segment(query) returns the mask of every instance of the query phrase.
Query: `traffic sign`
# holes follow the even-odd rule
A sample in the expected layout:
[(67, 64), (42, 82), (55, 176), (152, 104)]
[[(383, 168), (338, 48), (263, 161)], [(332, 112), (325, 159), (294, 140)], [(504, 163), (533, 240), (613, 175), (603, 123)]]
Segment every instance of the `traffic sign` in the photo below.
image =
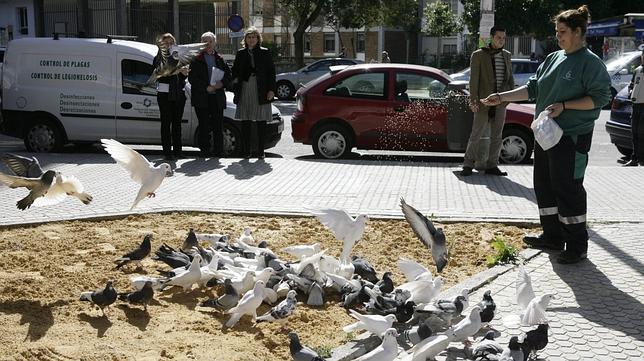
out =
[(244, 21), (242, 17), (237, 14), (233, 15), (231, 15), (228, 19), (227, 24), (229, 28), (232, 32), (237, 32), (241, 31), (244, 27)]

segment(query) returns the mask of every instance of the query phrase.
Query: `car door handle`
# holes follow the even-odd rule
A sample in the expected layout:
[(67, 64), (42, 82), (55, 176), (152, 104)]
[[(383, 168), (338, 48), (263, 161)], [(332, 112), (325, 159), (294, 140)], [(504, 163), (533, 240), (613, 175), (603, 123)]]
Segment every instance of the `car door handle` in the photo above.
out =
[(404, 112), (405, 108), (402, 106), (397, 106), (399, 107), (394, 107), (393, 110), (397, 112)]
[(132, 103), (128, 102), (123, 102), (120, 104), (121, 108), (126, 109), (131, 109), (132, 107)]

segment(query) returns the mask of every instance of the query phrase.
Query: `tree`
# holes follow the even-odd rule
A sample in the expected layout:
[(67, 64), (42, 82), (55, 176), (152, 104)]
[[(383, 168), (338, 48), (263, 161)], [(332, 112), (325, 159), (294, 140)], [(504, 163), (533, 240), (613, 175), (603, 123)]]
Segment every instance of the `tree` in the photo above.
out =
[(293, 34), (295, 50), (295, 59), (298, 67), (304, 67), (304, 34), (306, 30), (321, 14), (324, 7), (329, 0), (279, 0), (283, 10), (288, 13), (295, 22), (296, 29)]
[[(339, 33), (342, 28), (349, 29), (356, 29), (377, 23), (380, 15), (380, 5), (379, 1), (369, 0), (329, 0), (324, 3), (323, 10), (326, 23), (336, 31), (340, 40), (340, 48), (344, 47), (343, 40)], [(351, 44), (353, 49), (355, 44)], [(355, 48), (353, 52), (355, 55)]]
[(426, 24), (422, 30), (426, 35), (438, 38), (438, 56), (437, 67), (440, 67), (441, 62), (442, 44), (442, 37), (451, 35), (462, 31), (463, 27), (459, 18), (451, 10), (448, 4), (442, 1), (437, 1), (427, 5), (424, 10), (424, 15), (426, 19)]
[(418, 12), (419, 5), (418, 0), (382, 0), (382, 6), (381, 11), (382, 21), (385, 26), (398, 27), (403, 29), (405, 33), (406, 47), (406, 62), (409, 63), (409, 50), (410, 34), (419, 32), (420, 28), (420, 20)]

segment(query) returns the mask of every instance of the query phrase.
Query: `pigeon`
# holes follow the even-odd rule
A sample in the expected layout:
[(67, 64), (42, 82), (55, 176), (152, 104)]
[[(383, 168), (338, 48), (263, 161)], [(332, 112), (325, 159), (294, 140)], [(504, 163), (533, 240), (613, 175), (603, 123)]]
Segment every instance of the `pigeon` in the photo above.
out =
[(131, 178), (136, 182), (142, 184), (130, 209), (133, 210), (141, 200), (147, 196), (151, 198), (156, 196), (155, 191), (161, 184), (166, 176), (172, 175), (172, 170), (169, 164), (163, 163), (158, 166), (154, 166), (144, 157), (139, 153), (115, 140), (111, 139), (101, 139), (102, 144), (106, 150), (115, 161), (129, 172)]
[(337, 239), (343, 242), (342, 252), (340, 259), (341, 263), (351, 263), (349, 259), (350, 253), (355, 244), (360, 240), (364, 232), (365, 226), (369, 216), (363, 215), (358, 215), (354, 220), (345, 210), (329, 209), (322, 209), (322, 210), (312, 212), (319, 221), (331, 231)]
[(144, 287), (145, 283), (149, 281), (152, 282), (152, 288), (156, 291), (160, 291), (162, 286), (162, 282), (164, 279), (157, 277), (153, 277), (145, 275), (132, 275), (129, 277), (131, 285), (137, 290), (141, 290)]
[(160, 78), (175, 75), (179, 73), (181, 69), (188, 66), (204, 47), (205, 43), (198, 43), (178, 45), (174, 44), (169, 47), (159, 40), (157, 43), (161, 57), (159, 62), (146, 83), (147, 87), (152, 85)]
[(310, 256), (317, 253), (321, 252), (321, 247), (319, 243), (316, 243), (312, 245), (300, 245), (290, 246), (282, 249), (282, 251), (292, 255), (299, 258)]
[(459, 322), (459, 323), (445, 331), (445, 335), (449, 337), (451, 341), (461, 341), (466, 342), (468, 338), (472, 336), (478, 332), (481, 327), (480, 313), (481, 309), (477, 306), (474, 306), (470, 312), (470, 315)]
[(384, 333), (381, 344), (374, 349), (367, 353), (353, 360), (356, 361), (390, 361), (397, 357), (398, 351), (398, 345), (397, 340), (398, 334), (395, 328), (388, 328)]
[(438, 276), (433, 281), (421, 280), (409, 282), (400, 285), (396, 289), (406, 290), (411, 293), (410, 300), (414, 301), (417, 304), (428, 303), (439, 294), (442, 287), (442, 277)]
[(548, 293), (541, 296), (535, 297), (528, 305), (523, 314), (521, 318), (521, 324), (525, 326), (531, 326), (541, 324), (547, 322), (546, 310), (550, 301), (556, 297), (552, 294)]
[(0, 159), (15, 176), (30, 178), (38, 178), (44, 173), (41, 167), (39, 162), (36, 158), (32, 156), (30, 158), (10, 153), (6, 153), (0, 157)]
[(202, 259), (200, 255), (196, 254), (193, 259), (187, 271), (179, 274), (163, 282), (161, 288), (163, 290), (169, 286), (178, 286), (182, 287), (184, 292), (189, 291), (194, 283), (199, 283), (201, 279), (201, 268), (200, 263)]
[(535, 354), (536, 357), (536, 351), (542, 350), (547, 346), (548, 342), (548, 332), (549, 326), (546, 322), (538, 325), (536, 329), (528, 331), (523, 339), (521, 343), (521, 348), (524, 355), (524, 361), (528, 360), (531, 355)]
[(290, 349), (290, 353), (294, 361), (324, 361), (324, 359), (319, 356), (317, 352), (306, 346), (303, 346), (300, 341), (298, 335), (294, 332), (289, 332), (288, 336), (290, 340), (289, 349)]
[(376, 272), (372, 265), (365, 259), (355, 255), (351, 257), (352, 259), (351, 263), (353, 264), (354, 268), (354, 272), (359, 275), (364, 279), (372, 283), (376, 283), (379, 281), (376, 275)]
[(52, 170), (48, 170), (39, 177), (37, 178), (29, 178), (17, 176), (13, 176), (0, 173), (0, 182), (5, 184), (11, 188), (15, 188), (24, 187), (30, 190), (28, 195), (16, 203), (17, 208), (21, 210), (25, 210), (31, 207), (35, 200), (46, 195), (51, 187), (58, 173)]
[(321, 286), (317, 282), (313, 282), (310, 287), (308, 291), (307, 305), (319, 307), (324, 305), (324, 292)]
[(526, 271), (523, 265), (519, 265), (517, 272), (516, 287), (516, 299), (517, 303), (522, 309), (526, 309), (531, 301), (535, 298), (535, 294), (533, 290), (531, 278), (529, 274)]
[(121, 257), (115, 260), (117, 264), (116, 269), (118, 269), (122, 267), (130, 262), (134, 261), (137, 265), (138, 269), (142, 267), (141, 260), (148, 256), (151, 250), (151, 246), (152, 234), (146, 234), (143, 240), (139, 246), (135, 249), (125, 254)]
[(251, 315), (254, 321), (257, 319), (257, 309), (261, 304), (264, 298), (265, 283), (259, 279), (255, 284), (252, 290), (247, 291), (239, 302), (237, 306), (230, 309), (225, 313), (231, 314), (230, 319), (226, 322), (225, 326), (230, 328), (235, 326), (241, 317), (246, 314)]
[(425, 339), (433, 335), (433, 331), (426, 322), (422, 322), (417, 326), (415, 326), (408, 330), (406, 330), (401, 334), (406, 342), (412, 345), (416, 345)]
[(431, 273), (427, 268), (420, 264), (415, 261), (400, 257), (397, 263), (400, 269), (405, 276), (408, 282), (420, 280), (425, 280), (432, 281), (433, 277)]
[(252, 229), (249, 227), (245, 227), (244, 230), (237, 240), (238, 243), (240, 243), (248, 245), (256, 245), (256, 242), (252, 234)]
[(99, 307), (102, 311), (103, 315), (107, 317), (105, 310), (109, 311), (109, 306), (115, 302), (117, 298), (117, 293), (113, 286), (113, 280), (108, 280), (104, 289), (98, 289), (94, 291), (90, 291), (81, 293), (80, 298), (81, 301), (88, 301)]
[[(554, 294), (548, 293), (541, 296), (535, 296), (532, 286), (531, 278), (522, 265), (520, 265), (517, 271), (516, 290), (516, 299), (517, 303), (522, 310), (522, 314), (519, 317), (521, 325), (528, 326), (536, 325), (547, 322), (546, 309), (550, 301), (555, 297)], [(504, 318), (504, 323), (509, 327), (513, 326), (516, 322), (517, 315), (509, 315)]]
[(63, 201), (68, 196), (77, 197), (83, 204), (88, 205), (93, 200), (92, 196), (84, 191), (84, 187), (80, 181), (74, 176), (67, 176), (57, 172), (57, 175), (49, 190), (45, 196), (36, 199), (33, 204), (35, 206), (55, 205)]
[(387, 329), (391, 327), (396, 320), (396, 315), (390, 315), (383, 316), (377, 315), (363, 315), (352, 309), (349, 309), (350, 315), (358, 321), (352, 324), (343, 327), (344, 332), (348, 333), (360, 330), (366, 330), (380, 337), (381, 337)]
[(201, 305), (203, 307), (211, 307), (215, 308), (220, 311), (226, 311), (235, 306), (239, 300), (239, 295), (236, 289), (232, 285), (231, 279), (224, 279), (224, 294), (215, 299), (209, 299), (202, 302)]
[(154, 291), (152, 286), (154, 282), (150, 281), (146, 281), (142, 289), (127, 293), (119, 293), (118, 298), (123, 301), (126, 301), (133, 304), (143, 304), (145, 312), (147, 310), (147, 306), (149, 302), (153, 299)]
[(295, 290), (290, 290), (287, 294), (286, 298), (277, 305), (272, 308), (262, 316), (257, 317), (256, 321), (257, 323), (264, 322), (275, 322), (273, 321), (285, 322), (286, 318), (291, 315), (294, 311), (297, 303), (296, 296), (297, 294)]
[(499, 356), (503, 352), (503, 348), (495, 339), (495, 331), (488, 331), (482, 339), (476, 343), (472, 349), (472, 358), (479, 361), (490, 360), (498, 360)]
[(393, 279), (392, 281), (391, 275), (392, 277), (392, 272), (386, 271), (385, 273), (384, 271), (382, 278), (374, 285), (383, 293), (389, 293), (393, 292), (394, 288)]
[(423, 317), (435, 316), (441, 319), (442, 321), (451, 326), (452, 319), (460, 315), (464, 309), (465, 296), (459, 295), (452, 300), (443, 299), (437, 300), (432, 304), (420, 306), (416, 309), (416, 314)]
[(433, 360), (437, 355), (448, 347), (450, 342), (450, 338), (445, 335), (437, 335), (435, 336), (431, 336), (425, 339), (413, 347), (408, 351), (411, 355), (411, 361), (418, 361)]
[(504, 349), (499, 358), (500, 361), (524, 361), (525, 357), (521, 348), (521, 345), (517, 336), (511, 336), (508, 346)]
[(414, 232), (424, 245), (430, 248), (432, 256), (437, 268), (437, 272), (441, 273), (448, 262), (448, 254), (445, 237), (442, 228), (436, 228), (430, 220), (414, 208), (407, 204), (403, 198), (401, 198), (401, 207), (406, 220), (407, 220)]
[(164, 243), (155, 251), (155, 256), (151, 257), (154, 259), (165, 263), (174, 269), (181, 267), (187, 268), (191, 262), (191, 258), (186, 254), (182, 252), (178, 251)]
[(494, 317), (494, 313), (496, 309), (495, 303), (491, 295), (491, 290), (488, 290), (484, 293), (482, 301), (477, 304), (481, 310), (480, 314), (481, 322), (485, 324), (491, 322)]
[(184, 252), (189, 253), (192, 249), (193, 247), (197, 248), (199, 247), (199, 243), (195, 233), (193, 229), (191, 227), (190, 229), (187, 237), (184, 241), (180, 249)]

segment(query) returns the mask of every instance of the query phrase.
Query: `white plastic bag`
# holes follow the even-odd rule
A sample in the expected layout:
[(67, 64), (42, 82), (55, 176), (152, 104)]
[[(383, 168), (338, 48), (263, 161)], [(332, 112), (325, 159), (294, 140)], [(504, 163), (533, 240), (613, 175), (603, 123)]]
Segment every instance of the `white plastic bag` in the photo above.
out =
[(563, 130), (561, 128), (551, 116), (550, 118), (550, 110), (543, 110), (531, 124), (535, 139), (542, 148), (542, 149), (547, 150), (556, 145), (560, 140), (563, 134)]

